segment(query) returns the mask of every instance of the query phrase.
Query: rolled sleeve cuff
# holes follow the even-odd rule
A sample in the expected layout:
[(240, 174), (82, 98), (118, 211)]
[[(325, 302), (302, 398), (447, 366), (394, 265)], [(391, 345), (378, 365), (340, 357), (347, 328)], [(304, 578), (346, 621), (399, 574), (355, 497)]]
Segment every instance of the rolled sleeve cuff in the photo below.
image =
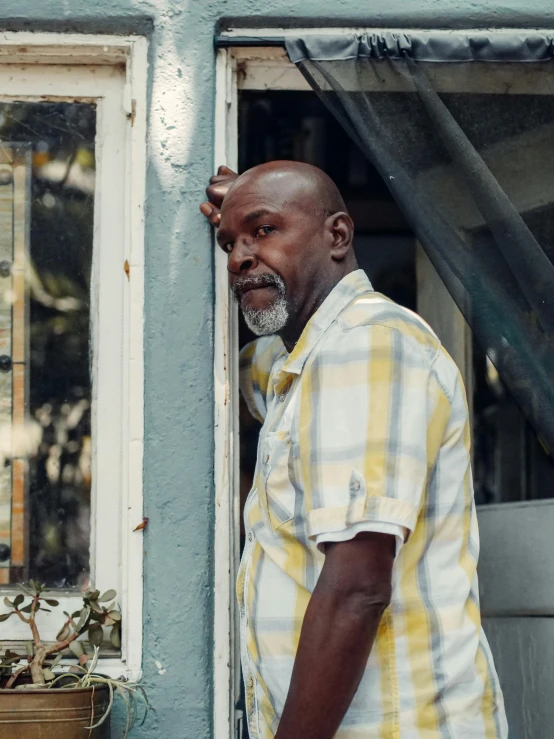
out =
[(308, 534), (311, 539), (318, 541), (319, 536), (346, 531), (360, 524), (392, 524), (406, 529), (410, 532), (414, 531), (417, 518), (417, 510), (409, 502), (391, 498), (375, 496), (367, 498), (362, 515), (353, 520), (351, 506), (316, 509), (308, 513)]
[(396, 554), (397, 556), (407, 536), (407, 529), (399, 524), (371, 522), (361, 522), (341, 531), (337, 532), (321, 534), (315, 537), (316, 544), (319, 550), (324, 552), (324, 544), (329, 543), (345, 542), (351, 540), (361, 533), (369, 532), (386, 534), (394, 536), (396, 540)]

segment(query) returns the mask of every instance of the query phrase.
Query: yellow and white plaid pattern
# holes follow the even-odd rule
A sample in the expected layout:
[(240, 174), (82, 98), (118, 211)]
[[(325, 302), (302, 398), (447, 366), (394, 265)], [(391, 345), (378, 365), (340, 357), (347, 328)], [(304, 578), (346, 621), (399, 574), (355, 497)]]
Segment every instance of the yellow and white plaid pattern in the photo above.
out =
[(241, 618), (241, 643), (249, 731), (254, 739), (274, 738), (286, 698), (304, 614), (325, 559), (319, 544), (363, 530), (401, 532), (394, 566), (392, 601), (381, 622), (362, 682), (336, 736), (340, 739), (499, 739), (508, 736), (503, 701), (489, 648), (481, 627), (476, 572), (479, 544), (470, 465), (470, 434), (465, 393), (459, 372), (433, 332), (419, 317), (374, 292), (364, 272), (360, 270), (343, 278), (312, 318), (290, 356), (278, 337), (265, 337), (244, 348), (241, 358), (241, 385), (249, 408), (262, 422), (254, 484), (245, 507), (246, 542), (237, 584)]

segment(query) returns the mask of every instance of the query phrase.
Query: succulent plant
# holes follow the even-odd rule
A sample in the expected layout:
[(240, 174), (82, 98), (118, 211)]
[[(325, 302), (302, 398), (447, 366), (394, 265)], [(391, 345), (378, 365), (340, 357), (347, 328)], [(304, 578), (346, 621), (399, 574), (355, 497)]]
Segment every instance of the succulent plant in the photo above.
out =
[[(92, 729), (104, 722), (110, 713), (115, 695), (120, 696), (124, 702), (127, 718), (124, 737), (137, 720), (137, 695), (141, 698), (146, 708), (142, 722), (148, 711), (148, 702), (143, 689), (140, 685), (95, 674), (99, 651), (104, 639), (105, 629), (109, 629), (109, 639), (113, 647), (119, 648), (121, 644), (121, 612), (116, 607), (116, 590), (109, 590), (103, 593), (98, 590), (84, 592), (82, 608), (70, 614), (64, 611), (64, 621), (53, 644), (43, 644), (36, 622), (36, 616), (39, 611), (49, 612), (59, 606), (59, 602), (45, 594), (44, 586), (31, 580), (28, 588), (20, 585), (21, 592), (11, 600), (6, 596), (3, 603), (9, 610), (0, 615), (0, 623), (16, 616), (29, 626), (33, 640), (26, 643), (26, 654), (22, 655), (7, 649), (0, 659), (0, 676), (6, 679), (5, 690), (15, 687), (28, 688), (82, 688), (104, 684), (109, 690), (110, 698), (107, 711), (95, 725), (86, 728)], [(54, 670), (65, 656), (75, 658), (77, 662), (65, 672), (55, 675)], [(33, 684), (15, 685), (23, 674), (30, 674)], [(78, 640), (85, 632), (88, 636), (88, 644), (92, 647), (93, 653), (86, 653), (84, 642)]]
[(40, 610), (49, 612), (60, 605), (57, 600), (46, 595), (44, 586), (31, 580), (28, 588), (18, 585), (22, 591), (11, 600), (5, 596), (4, 605), (9, 609), (7, 613), (0, 614), (0, 623), (14, 616), (28, 624), (32, 635), (32, 641), (27, 643), (27, 655), (20, 655), (8, 649), (0, 660), (0, 672), (12, 671), (5, 687), (11, 688), (22, 674), (30, 673), (34, 686), (44, 686), (55, 677), (52, 671), (65, 655), (71, 654), (76, 658), (80, 667), (86, 668), (88, 662), (93, 658), (93, 654), (87, 654), (78, 638), (87, 632), (90, 647), (100, 647), (104, 640), (104, 627), (110, 627), (110, 641), (114, 647), (119, 648), (121, 643), (121, 613), (115, 606), (116, 591), (109, 590), (102, 594), (97, 590), (87, 591), (83, 596), (83, 605), (81, 609), (70, 614), (64, 611), (65, 619), (54, 644), (43, 644), (36, 622), (36, 615)]

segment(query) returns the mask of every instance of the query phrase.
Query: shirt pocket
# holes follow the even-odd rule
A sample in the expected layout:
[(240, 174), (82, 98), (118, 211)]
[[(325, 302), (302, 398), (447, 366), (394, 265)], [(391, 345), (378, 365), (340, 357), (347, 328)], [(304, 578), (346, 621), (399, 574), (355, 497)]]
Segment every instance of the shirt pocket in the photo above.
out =
[(296, 493), (289, 476), (289, 465), (291, 449), (291, 438), (287, 431), (268, 432), (262, 442), (261, 457), (263, 484), (261, 499), (261, 504), (273, 530), (275, 530), (294, 517)]

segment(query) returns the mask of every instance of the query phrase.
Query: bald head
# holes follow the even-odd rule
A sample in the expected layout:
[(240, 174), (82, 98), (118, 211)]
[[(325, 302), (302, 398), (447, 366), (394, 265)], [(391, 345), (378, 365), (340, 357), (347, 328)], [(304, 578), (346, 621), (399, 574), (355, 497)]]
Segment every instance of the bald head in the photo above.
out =
[(279, 199), (281, 205), (300, 207), (322, 217), (326, 217), (339, 212), (346, 212), (346, 207), (338, 188), (328, 175), (320, 169), (310, 164), (295, 161), (279, 160), (255, 166), (239, 176), (230, 188), (225, 201), (232, 204), (233, 198), (228, 198), (234, 191), (254, 188), (259, 192), (266, 192), (271, 193)]
[(337, 187), (323, 171), (311, 165), (288, 161), (276, 161), (252, 168), (236, 179), (224, 196), (217, 238), (220, 247), (227, 253), (230, 285), (241, 306), (248, 325), (257, 334), (279, 333), (288, 348), (292, 347), (310, 318), (336, 284), (357, 266), (352, 246), (353, 225)]

